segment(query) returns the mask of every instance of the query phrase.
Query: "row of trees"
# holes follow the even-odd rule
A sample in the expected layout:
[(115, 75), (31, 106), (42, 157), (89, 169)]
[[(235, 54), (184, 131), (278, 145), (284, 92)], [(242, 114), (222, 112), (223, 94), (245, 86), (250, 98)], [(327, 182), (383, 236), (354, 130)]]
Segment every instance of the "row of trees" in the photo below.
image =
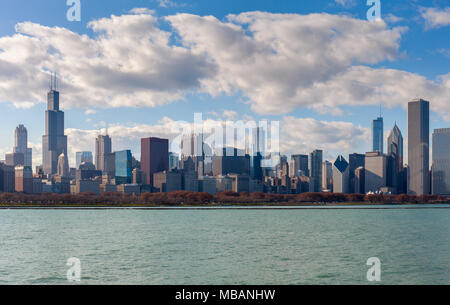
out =
[(144, 193), (138, 196), (114, 192), (97, 195), (90, 193), (82, 193), (77, 195), (48, 193), (39, 195), (31, 195), (19, 193), (0, 193), (0, 204), (5, 206), (22, 204), (29, 205), (102, 205), (106, 206), (113, 205), (163, 205), (170, 206), (193, 205), (236, 204), (274, 204), (278, 205), (313, 204), (365, 203), (376, 204), (418, 204), (441, 203), (450, 203), (450, 198), (430, 195), (414, 196), (404, 194), (398, 195), (374, 195), (352, 194), (326, 193), (306, 193), (294, 195), (255, 193), (248, 194), (247, 192), (237, 193), (230, 191), (218, 193), (214, 195), (202, 192), (178, 191), (167, 193)]

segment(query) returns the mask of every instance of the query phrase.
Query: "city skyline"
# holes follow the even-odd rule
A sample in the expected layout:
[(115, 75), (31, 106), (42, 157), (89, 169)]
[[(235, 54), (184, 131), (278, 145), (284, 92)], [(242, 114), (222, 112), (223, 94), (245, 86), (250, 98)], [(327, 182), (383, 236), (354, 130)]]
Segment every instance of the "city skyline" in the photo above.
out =
[[(383, 109), (384, 128), (388, 132), (396, 123), (406, 138), (407, 122), (404, 113), (410, 100), (419, 97), (431, 101), (430, 130), (448, 127), (449, 118), (447, 77), (450, 63), (445, 51), (450, 49), (450, 42), (440, 39), (449, 35), (449, 25), (432, 19), (432, 12), (446, 12), (445, 2), (435, 2), (432, 9), (426, 1), (408, 1), (401, 6), (394, 3), (383, 3), (382, 22), (366, 21), (367, 6), (362, 3), (344, 6), (334, 1), (317, 1), (313, 3), (290, 3), (281, 9), (262, 2), (250, 1), (243, 3), (232, 1), (215, 8), (203, 1), (194, 1), (189, 6), (179, 5), (163, 8), (156, 2), (144, 5), (138, 1), (101, 6), (91, 3), (83, 3), (82, 21), (74, 24), (65, 20), (66, 7), (48, 1), (46, 6), (36, 6), (18, 16), (13, 7), (2, 7), (1, 13), (9, 17), (0, 21), (0, 60), (10, 67), (1, 73), (13, 73), (18, 80), (33, 72), (33, 81), (3, 82), (0, 92), (0, 111), (7, 114), (0, 132), (0, 156), (13, 151), (12, 129), (23, 123), (28, 130), (29, 145), (33, 150), (34, 167), (42, 159), (41, 138), (44, 133), (41, 113), (45, 110), (44, 98), (50, 71), (56, 71), (60, 77), (61, 103), (66, 116), (65, 133), (70, 137), (68, 155), (71, 168), (75, 165), (75, 152), (94, 151), (92, 138), (106, 131), (115, 139), (113, 150), (130, 149), (136, 158), (140, 158), (140, 138), (148, 136), (171, 138), (170, 127), (181, 121), (192, 122), (193, 112), (202, 112), (205, 120), (275, 120), (281, 123), (281, 153), (286, 154), (308, 154), (315, 149), (322, 149), (326, 160), (334, 161), (337, 155), (371, 151), (371, 121), (378, 116), (380, 103)], [(80, 50), (84, 44), (79, 37), (83, 37), (109, 61), (99, 61), (101, 69), (109, 67), (113, 80), (103, 74), (104, 82), (92, 77), (91, 63), (79, 59), (87, 54), (75, 54), (70, 50)], [(222, 57), (220, 51), (208, 45), (201, 45), (179, 27), (186, 22), (199, 38), (214, 39), (218, 46), (227, 38), (218, 34), (221, 29), (236, 39), (241, 48), (222, 48), (229, 55)], [(110, 57), (107, 50), (114, 51), (114, 39), (119, 35), (130, 41), (128, 52), (144, 62), (128, 62), (129, 74), (118, 69), (122, 58)], [(147, 36), (134, 36), (127, 29), (125, 19), (163, 40), (153, 40), (155, 44), (136, 48), (132, 44)], [(312, 39), (305, 34), (309, 27), (318, 38), (327, 36), (334, 27), (342, 32), (333, 40), (320, 40), (309, 49), (298, 42)], [(267, 64), (267, 74), (256, 65), (235, 61), (235, 52), (239, 51)], [(46, 63), (34, 57), (22, 43), (29, 37), (33, 37)], [(168, 57), (179, 56), (175, 66), (163, 61), (154, 47), (162, 47)], [(290, 54), (308, 54), (314, 59), (312, 65), (300, 57), (292, 57), (291, 65), (282, 58)], [(158, 79), (134, 69), (140, 65), (160, 73)], [(268, 33), (264, 37), (258, 27), (268, 25), (280, 34)], [(249, 28), (248, 35), (230, 31), (229, 23), (238, 28)], [(23, 57), (14, 57), (13, 46), (23, 51)], [(272, 48), (280, 57), (270, 57), (265, 48)], [(151, 52), (153, 60), (147, 61), (149, 54), (140, 52), (141, 48)], [(179, 37), (179, 42), (166, 41), (164, 37)], [(293, 29), (284, 27), (281, 20), (295, 25)], [(77, 75), (71, 67), (78, 63), (81, 70)], [(114, 31), (110, 27), (112, 19), (119, 21)], [(61, 56), (56, 59), (49, 50), (57, 50)], [(289, 50), (278, 49), (280, 43), (289, 45)], [(219, 91), (212, 92), (219, 78), (223, 86), (216, 86)], [(367, 38), (368, 46), (361, 46), (358, 42)], [(215, 66), (205, 60), (205, 56), (215, 60)], [(103, 41), (100, 34), (103, 30), (109, 33)], [(189, 50), (190, 43), (197, 43), (198, 48)], [(311, 83), (318, 84), (320, 92), (315, 91)], [(73, 37), (68, 40), (57, 29)], [(274, 96), (264, 88), (275, 88)], [(28, 63), (17, 70), (20, 61)], [(258, 96), (251, 88), (261, 90)], [(319, 27), (320, 21), (330, 26)], [(62, 45), (74, 45), (69, 50)], [(148, 66), (149, 61), (160, 66)], [(271, 75), (286, 75), (276, 79)], [(178, 71), (186, 71), (182, 78)], [(111, 92), (111, 86), (119, 89)], [(407, 160), (407, 149), (403, 158)]]

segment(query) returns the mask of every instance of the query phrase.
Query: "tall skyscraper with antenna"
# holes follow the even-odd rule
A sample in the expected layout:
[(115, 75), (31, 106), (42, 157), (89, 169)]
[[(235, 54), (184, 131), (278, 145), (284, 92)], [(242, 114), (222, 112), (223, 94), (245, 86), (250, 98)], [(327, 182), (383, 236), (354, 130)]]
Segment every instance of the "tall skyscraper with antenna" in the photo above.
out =
[(45, 134), (43, 137), (43, 170), (45, 175), (53, 175), (57, 173), (58, 159), (61, 154), (67, 155), (67, 137), (64, 133), (64, 113), (60, 109), (59, 91), (57, 91), (57, 83), (56, 74), (51, 75), (50, 88), (47, 97), (47, 109), (45, 113)]
[(381, 115), (381, 105), (380, 107), (380, 116), (375, 120), (373, 120), (372, 125), (373, 144), (373, 148), (372, 151), (375, 152), (379, 152), (383, 153), (384, 148), (383, 145), (383, 138), (384, 138), (383, 134), (384, 132), (383, 119)]

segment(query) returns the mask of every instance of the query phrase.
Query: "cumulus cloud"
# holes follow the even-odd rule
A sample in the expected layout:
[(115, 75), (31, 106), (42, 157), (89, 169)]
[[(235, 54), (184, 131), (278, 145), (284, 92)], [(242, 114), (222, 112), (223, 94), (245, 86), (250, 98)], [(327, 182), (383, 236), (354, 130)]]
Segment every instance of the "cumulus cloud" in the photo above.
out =
[(422, 7), (420, 10), (421, 15), (423, 19), (424, 19), (426, 23), (426, 26), (429, 30), (431, 27), (431, 29), (443, 27), (450, 25), (450, 7), (445, 7), (447, 8), (442, 9), (431, 7)]
[(172, 27), (163, 31), (158, 24), (158, 18), (146, 9), (134, 9), (130, 15), (112, 16), (90, 22), (89, 26), (94, 32), (93, 36), (81, 35), (64, 28), (48, 27), (29, 22), (17, 24), (15, 35), (0, 37), (0, 101), (10, 102), (19, 107), (30, 107), (44, 99), (50, 71), (59, 71), (64, 107), (96, 108), (107, 107), (154, 107), (182, 99), (189, 93), (207, 93), (214, 97), (223, 94), (240, 94), (258, 114), (286, 114), (297, 108), (306, 107), (322, 112), (340, 114), (343, 105), (378, 105), (381, 101), (386, 107), (405, 106), (408, 100), (419, 97), (430, 99), (433, 109), (450, 119), (450, 105), (446, 100), (450, 92), (450, 74), (440, 76), (434, 81), (416, 74), (400, 70), (376, 68), (371, 66), (397, 59), (404, 27), (389, 28), (385, 22), (375, 22), (328, 14), (275, 14), (260, 12), (251, 12), (227, 16), (223, 21), (211, 16), (177, 14), (164, 18)]

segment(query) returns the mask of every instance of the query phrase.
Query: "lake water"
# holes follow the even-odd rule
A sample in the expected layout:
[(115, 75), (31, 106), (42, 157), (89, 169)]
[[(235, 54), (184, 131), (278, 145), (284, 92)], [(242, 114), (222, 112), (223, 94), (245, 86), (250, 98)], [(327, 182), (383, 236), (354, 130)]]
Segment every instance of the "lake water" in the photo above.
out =
[(158, 210), (107, 209), (99, 210), (0, 210), (0, 284), (66, 284), (67, 259), (73, 257), (81, 260), (81, 284), (311, 284), (367, 284), (366, 273), (369, 268), (365, 263), (369, 257), (378, 257), (381, 261), (381, 284), (450, 284), (450, 205), (442, 205), (441, 208), (409, 209), (272, 209)]

